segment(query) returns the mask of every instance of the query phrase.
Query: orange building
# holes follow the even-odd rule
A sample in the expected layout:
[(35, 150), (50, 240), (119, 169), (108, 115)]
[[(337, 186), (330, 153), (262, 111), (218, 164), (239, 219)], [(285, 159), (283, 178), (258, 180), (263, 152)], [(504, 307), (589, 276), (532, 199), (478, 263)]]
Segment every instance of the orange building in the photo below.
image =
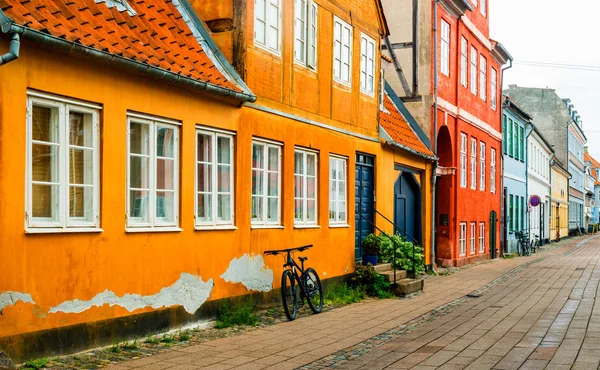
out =
[[(110, 0), (44, 1), (5, 0), (0, 11), (0, 213), (0, 348), (18, 360), (51, 353), (64, 353), (177, 326), (212, 314), (220, 298), (254, 294), (255, 299), (268, 299), (279, 284), (282, 260), (261, 255), (264, 250), (314, 244), (306, 254), (324, 282), (352, 273), (362, 239), (376, 227), (392, 231), (386, 217), (399, 224), (421, 206), (426, 216), (411, 228), (424, 247), (430, 245), (431, 174), (433, 154), (392, 89), (381, 92), (379, 43), (388, 30), (378, 0), (324, 1), (260, 0), (231, 2), (174, 0), (169, 2)], [(413, 203), (396, 201), (408, 192)]]

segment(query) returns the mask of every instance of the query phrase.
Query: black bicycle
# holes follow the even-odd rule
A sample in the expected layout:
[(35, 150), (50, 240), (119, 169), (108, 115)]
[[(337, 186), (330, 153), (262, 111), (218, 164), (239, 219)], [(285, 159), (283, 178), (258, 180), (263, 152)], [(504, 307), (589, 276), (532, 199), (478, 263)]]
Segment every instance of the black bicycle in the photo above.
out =
[(530, 243), (530, 249), (532, 253), (536, 253), (536, 251), (539, 247), (539, 236), (535, 234), (532, 234), (533, 238)]
[(316, 271), (312, 268), (304, 269), (304, 262), (309, 258), (305, 257), (298, 257), (301, 263), (301, 266), (296, 263), (293, 258), (293, 252), (302, 252), (312, 247), (312, 245), (301, 246), (303, 247), (278, 250), (269, 250), (264, 252), (265, 255), (274, 255), (285, 254), (285, 260), (284, 269), (282, 274), (281, 291), (283, 307), (286, 315), (289, 320), (294, 320), (297, 316), (299, 299), (298, 294), (300, 292), (300, 301), (306, 299), (311, 310), (316, 314), (321, 312), (323, 308), (323, 293), (320, 279)]
[(519, 256), (527, 256), (531, 255), (531, 249), (529, 241), (527, 236), (525, 232), (521, 231), (516, 231), (515, 234), (519, 244), (518, 252)]

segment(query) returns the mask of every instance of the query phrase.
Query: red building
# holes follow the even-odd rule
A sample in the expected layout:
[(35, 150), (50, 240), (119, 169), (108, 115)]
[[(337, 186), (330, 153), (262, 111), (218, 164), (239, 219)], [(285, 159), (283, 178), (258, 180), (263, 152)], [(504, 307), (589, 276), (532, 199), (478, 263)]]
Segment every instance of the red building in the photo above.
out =
[[(393, 1), (387, 0), (384, 6), (391, 28), (391, 39), (388, 45), (394, 52), (403, 72), (386, 70), (386, 78), (391, 84), (405, 93), (403, 99), (424, 130), (430, 134), (439, 160), (436, 181), (435, 223), (436, 233), (434, 249), (438, 265), (461, 265), (496, 256), (500, 238), (499, 225), (502, 188), (501, 143), (501, 84), (502, 68), (511, 58), (509, 53), (498, 43), (489, 38), (489, 19), (488, 2), (484, 0), (431, 0), (430, 5), (409, 9), (397, 9)], [(403, 26), (403, 22), (411, 22), (414, 18), (418, 22), (412, 27)], [(412, 43), (396, 42), (405, 40), (412, 34)], [(413, 53), (406, 53), (405, 48), (413, 49)]]

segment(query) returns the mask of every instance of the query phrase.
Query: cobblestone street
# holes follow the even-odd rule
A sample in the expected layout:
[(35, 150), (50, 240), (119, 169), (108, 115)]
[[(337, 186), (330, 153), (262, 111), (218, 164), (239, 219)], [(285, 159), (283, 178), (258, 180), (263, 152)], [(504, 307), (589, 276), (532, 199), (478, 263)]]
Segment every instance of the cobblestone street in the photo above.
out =
[(321, 314), (304, 316), (293, 322), (278, 324), (236, 336), (217, 340), (115, 365), (112, 369), (138, 368), (147, 369), (251, 369), (334, 368), (349, 369), (362, 368), (377, 369), (381, 368), (456, 369), (577, 368), (584, 369), (597, 368), (600, 363), (600, 308), (594, 303), (600, 277), (600, 237), (572, 239), (561, 243), (560, 247), (528, 257), (502, 260), (465, 269), (448, 276), (438, 276), (427, 279), (424, 293), (410, 299), (377, 300), (348, 306)]

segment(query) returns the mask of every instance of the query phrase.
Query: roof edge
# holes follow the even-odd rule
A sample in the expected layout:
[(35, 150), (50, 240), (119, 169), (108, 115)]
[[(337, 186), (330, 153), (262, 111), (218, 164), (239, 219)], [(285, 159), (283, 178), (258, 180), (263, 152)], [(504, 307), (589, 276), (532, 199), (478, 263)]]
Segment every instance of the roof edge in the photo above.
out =
[(533, 130), (537, 135), (543, 142), (546, 146), (548, 148), (549, 148), (552, 153), (556, 153), (554, 149), (554, 146), (548, 142), (539, 129), (533, 124), (532, 123), (533, 129)]
[(387, 81), (385, 81), (385, 92), (390, 98), (400, 113), (407, 122), (413, 131), (417, 136), (425, 145), (429, 150), (433, 151), (431, 147), (431, 140), (425, 133), (416, 121), (412, 115)]
[(502, 65), (503, 65), (510, 61), (514, 61), (512, 56), (508, 51), (501, 43), (494, 40), (492, 40), (496, 42), (495, 43), (491, 53), (493, 58)]
[(473, 11), (473, 8), (470, 3), (466, 0), (439, 0), (435, 2), (438, 2), (448, 11), (454, 16), (458, 18), (463, 15), (468, 11)]
[(380, 23), (381, 28), (383, 37), (388, 36), (390, 35), (390, 31), (389, 28), (385, 14), (381, 0), (375, 0), (376, 8), (377, 6), (378, 19)]
[(421, 153), (416, 150), (403, 145), (395, 141), (391, 137), (379, 123), (379, 130), (380, 138), (383, 139), (383, 143), (400, 149), (408, 152), (418, 157), (433, 161), (437, 161), (439, 159), (435, 156), (431, 156), (423, 153)]
[(514, 110), (526, 120), (530, 121), (534, 118), (521, 107), (513, 101), (511, 97), (507, 95), (503, 95), (505, 98), (503, 103), (508, 105), (507, 109), (508, 108), (510, 108)]

